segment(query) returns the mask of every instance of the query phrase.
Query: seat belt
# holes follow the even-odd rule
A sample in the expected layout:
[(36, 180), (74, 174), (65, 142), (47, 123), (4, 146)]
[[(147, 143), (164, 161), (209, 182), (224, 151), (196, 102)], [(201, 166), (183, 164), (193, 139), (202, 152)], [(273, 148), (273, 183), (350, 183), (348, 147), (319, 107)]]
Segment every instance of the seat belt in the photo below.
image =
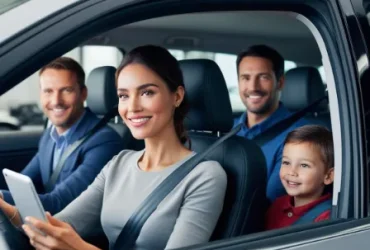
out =
[[(219, 139), (208, 148), (208, 149), (201, 153), (196, 155), (181, 165), (172, 173), (154, 190), (150, 194), (136, 209), (123, 228), (114, 245), (110, 246), (110, 250), (126, 250), (133, 248), (140, 233), (142, 227), (146, 221), (155, 210), (162, 200), (176, 187), (178, 183), (182, 181), (184, 177), (200, 163), (206, 155), (228, 138), (238, 133), (243, 124), (239, 124), (228, 133)], [(256, 136), (253, 140), (257, 145), (261, 146), (270, 140), (274, 138), (280, 133), (288, 128), (319, 104), (328, 97), (324, 96), (301, 110), (293, 114), (287, 118), (277, 123), (272, 127), (268, 129), (260, 135)]]
[(311, 111), (317, 106), (324, 100), (328, 100), (328, 96), (324, 96), (302, 109), (294, 113), (288, 117), (278, 122), (263, 132), (252, 139), (251, 140), (261, 147), (266, 143), (270, 141), (287, 129), (300, 119), (306, 115), (307, 113)]
[(320, 203), (314, 207), (302, 216), (296, 221), (292, 224), (294, 225), (298, 225), (310, 223), (314, 222), (316, 218), (326, 211), (331, 210), (332, 204), (332, 203), (331, 199), (330, 199)]
[(101, 128), (105, 126), (112, 118), (118, 115), (118, 106), (116, 106), (109, 111), (108, 111), (100, 121), (84, 136), (67, 147), (60, 158), (49, 180), (44, 187), (46, 192), (50, 192), (53, 190), (57, 180), (64, 165), (67, 159), (76, 149), (93, 135)]
[(185, 162), (174, 171), (153, 190), (149, 195), (132, 214), (119, 235), (114, 245), (110, 246), (110, 250), (119, 250), (130, 249), (134, 246), (142, 228), (142, 227), (146, 221), (162, 201), (199, 163), (203, 161), (204, 157), (226, 140), (232, 136), (238, 133), (242, 125), (240, 124), (234, 128), (229, 132), (220, 138), (204, 151), (201, 153), (195, 155)]

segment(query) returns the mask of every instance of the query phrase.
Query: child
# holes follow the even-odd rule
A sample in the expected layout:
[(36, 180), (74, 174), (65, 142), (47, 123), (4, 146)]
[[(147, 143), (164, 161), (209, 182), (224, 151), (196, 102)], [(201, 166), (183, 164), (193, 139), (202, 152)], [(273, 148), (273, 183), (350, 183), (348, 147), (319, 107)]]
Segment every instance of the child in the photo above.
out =
[[(283, 157), (280, 172), (280, 178), (288, 195), (283, 196), (275, 200), (267, 212), (266, 221), (266, 229), (275, 229), (285, 227), (305, 221), (315, 222), (330, 219), (331, 197), (331, 191), (329, 190), (332, 185), (334, 177), (334, 158), (332, 133), (324, 127), (315, 125), (306, 125), (290, 132), (287, 137), (284, 143)], [(318, 212), (320, 214), (314, 215)]]

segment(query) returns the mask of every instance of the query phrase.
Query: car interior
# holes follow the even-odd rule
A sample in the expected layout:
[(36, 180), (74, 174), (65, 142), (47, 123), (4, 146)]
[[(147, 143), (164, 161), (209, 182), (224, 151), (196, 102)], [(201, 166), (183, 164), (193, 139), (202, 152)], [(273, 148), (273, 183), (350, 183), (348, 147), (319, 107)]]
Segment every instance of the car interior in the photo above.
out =
[[(116, 57), (124, 57), (126, 52), (140, 45), (151, 44), (165, 47), (179, 60), (191, 108), (186, 120), (186, 127), (190, 136), (192, 150), (202, 152), (223, 134), (229, 131), (233, 126), (233, 119), (240, 116), (246, 110), (233, 103), (239, 98), (237, 87), (236, 55), (254, 44), (264, 44), (272, 47), (280, 52), (286, 61), (293, 65), (285, 72), (285, 84), (281, 96), (281, 101), (292, 112), (299, 111), (327, 95), (325, 73), (322, 67), (322, 56), (314, 37), (306, 25), (287, 12), (269, 11), (226, 11), (222, 12), (207, 12), (173, 15), (155, 18), (137, 22), (119, 27), (87, 39), (83, 44), (76, 45), (76, 49), (90, 48), (91, 53), (100, 46), (117, 48)], [(228, 177), (228, 185), (223, 211), (211, 240), (223, 239), (263, 231), (264, 216), (268, 205), (265, 197), (266, 181), (266, 164), (261, 149), (253, 142), (234, 135), (210, 154), (208, 158), (219, 162), (224, 168)], [(102, 61), (96, 56), (96, 63), (92, 66), (87, 79), (88, 97), (86, 104), (94, 113), (101, 117), (115, 107), (118, 101), (115, 86), (115, 70), (118, 64), (112, 65)], [(20, 130), (17, 137), (32, 137), (32, 143), (28, 142), (27, 150), (23, 155), (9, 154), (4, 159), (5, 164), (10, 162), (19, 171), (37, 150), (37, 141), (43, 130), (43, 123), (40, 130)], [(144, 147), (143, 141), (135, 140), (120, 118), (116, 117), (109, 122), (122, 138), (127, 149), (139, 150)], [(315, 123), (331, 127), (329, 103), (325, 101), (316, 106), (314, 111), (308, 113), (305, 117)], [(31, 77), (22, 82), (19, 87), (13, 89), (1, 96), (11, 99), (13, 95), (22, 86), (33, 86), (37, 89), (37, 77)], [(2, 138), (14, 138), (16, 130), (0, 130)], [(0, 152), (9, 150), (9, 145), (0, 146)], [(83, 53), (79, 59), (82, 64), (87, 60)], [(4, 187), (2, 181), (0, 176), (0, 187)], [(67, 50), (61, 54), (69, 55)]]

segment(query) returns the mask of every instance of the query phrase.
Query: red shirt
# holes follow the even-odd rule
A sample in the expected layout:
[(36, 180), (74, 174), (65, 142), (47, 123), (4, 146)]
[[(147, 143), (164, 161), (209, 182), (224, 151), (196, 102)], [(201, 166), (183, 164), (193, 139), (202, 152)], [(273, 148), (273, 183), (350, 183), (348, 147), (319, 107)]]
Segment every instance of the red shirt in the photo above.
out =
[[(280, 228), (289, 226), (291, 225), (307, 212), (318, 204), (331, 198), (331, 194), (329, 193), (324, 195), (317, 200), (303, 206), (297, 207), (292, 206), (293, 202), (293, 197), (287, 195), (277, 198), (268, 210), (266, 216), (266, 220), (265, 227), (267, 230)], [(315, 222), (326, 220), (330, 218), (330, 210), (327, 210), (318, 216), (315, 220)]]

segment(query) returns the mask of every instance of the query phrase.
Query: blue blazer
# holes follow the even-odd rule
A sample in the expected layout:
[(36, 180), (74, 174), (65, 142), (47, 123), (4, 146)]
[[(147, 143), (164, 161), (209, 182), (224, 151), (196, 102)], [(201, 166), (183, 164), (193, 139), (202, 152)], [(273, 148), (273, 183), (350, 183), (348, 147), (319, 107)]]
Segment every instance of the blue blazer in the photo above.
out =
[[(51, 173), (55, 143), (50, 136), (51, 127), (45, 131), (40, 139), (38, 152), (21, 173), (31, 177), (37, 190), (44, 209), (52, 214), (59, 212), (84, 191), (94, 180), (106, 163), (122, 150), (124, 145), (120, 136), (110, 126), (105, 126), (87, 140), (74, 151), (67, 159), (61, 171), (55, 186), (51, 193), (44, 193), (44, 186), (49, 180)], [(70, 141), (72, 143), (81, 138), (97, 124), (100, 120), (87, 108), (86, 113), (73, 134)], [(15, 204), (9, 191), (3, 190), (4, 200), (11, 204)]]

